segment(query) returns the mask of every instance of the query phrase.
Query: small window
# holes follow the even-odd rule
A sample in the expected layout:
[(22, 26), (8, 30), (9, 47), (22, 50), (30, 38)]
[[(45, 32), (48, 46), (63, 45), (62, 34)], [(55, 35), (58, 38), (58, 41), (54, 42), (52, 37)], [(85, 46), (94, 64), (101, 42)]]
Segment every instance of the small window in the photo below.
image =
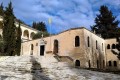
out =
[(107, 62), (109, 63), (109, 66), (113, 66), (112, 65), (111, 61)]
[(38, 43), (36, 43), (36, 46), (38, 46)]
[(107, 49), (110, 49), (110, 44), (108, 44), (107, 47)]
[(76, 36), (75, 39), (75, 47), (79, 47), (80, 45), (80, 40), (79, 36)]
[(89, 36), (87, 38), (88, 47), (90, 47), (90, 43)]
[(96, 49), (98, 49), (98, 43), (96, 39)]
[(115, 49), (115, 44), (112, 44), (112, 49)]
[(117, 67), (117, 62), (116, 61), (112, 62), (114, 63), (114, 67)]
[(34, 47), (32, 43), (31, 45), (31, 50), (33, 50), (33, 46)]

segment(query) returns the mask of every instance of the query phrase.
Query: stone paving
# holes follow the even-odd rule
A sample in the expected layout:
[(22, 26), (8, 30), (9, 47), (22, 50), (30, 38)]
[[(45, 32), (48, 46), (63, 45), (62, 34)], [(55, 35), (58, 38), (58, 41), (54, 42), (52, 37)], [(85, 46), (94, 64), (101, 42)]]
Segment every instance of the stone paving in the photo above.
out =
[[(42, 57), (36, 58), (29, 56), (23, 56), (19, 57), (7, 57), (0, 60), (0, 80), (120, 80), (120, 75), (108, 73), (105, 73), (92, 71), (70, 67), (68, 63), (66, 62), (58, 62), (54, 59), (51, 60), (51, 61), (46, 57)], [(43, 61), (44, 60), (46, 61)]]

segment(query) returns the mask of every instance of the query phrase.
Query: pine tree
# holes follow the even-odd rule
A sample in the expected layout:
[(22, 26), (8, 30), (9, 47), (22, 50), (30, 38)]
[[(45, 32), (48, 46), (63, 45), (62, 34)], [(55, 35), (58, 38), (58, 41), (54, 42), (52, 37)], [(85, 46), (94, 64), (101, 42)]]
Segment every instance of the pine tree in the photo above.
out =
[(4, 15), (3, 4), (4, 3), (1, 3), (0, 8), (0, 15), (3, 16)]
[(33, 23), (32, 27), (40, 31), (47, 32), (47, 30), (46, 26), (44, 22), (40, 22), (36, 23), (38, 22), (33, 22)]
[(15, 51), (18, 56), (20, 55), (21, 49), (21, 36), (22, 32), (21, 34), (20, 22), (19, 21), (19, 25), (16, 31), (17, 31), (16, 40), (16, 47)]
[(15, 51), (16, 41), (15, 31), (16, 27), (14, 23), (15, 23), (14, 19), (15, 21), (15, 17), (13, 13), (12, 3), (11, 2), (8, 4), (8, 8), (7, 6), (6, 9), (4, 13), (3, 24), (4, 24), (3, 29), (3, 39), (5, 43), (5, 49), (6, 55), (10, 55), (11, 56), (15, 55)]
[(33, 21), (32, 28), (37, 29), (36, 22), (34, 22)]
[(110, 38), (117, 37), (116, 33), (117, 35), (117, 31), (119, 22), (117, 21), (115, 16), (113, 16), (113, 14), (109, 9), (108, 11), (108, 7), (103, 5), (102, 7), (101, 5), (99, 12), (101, 13), (98, 15), (97, 16), (95, 19), (95, 23), (97, 23), (91, 27), (92, 31), (95, 31), (97, 35), (98, 34), (102, 34), (100, 35), (104, 38)]

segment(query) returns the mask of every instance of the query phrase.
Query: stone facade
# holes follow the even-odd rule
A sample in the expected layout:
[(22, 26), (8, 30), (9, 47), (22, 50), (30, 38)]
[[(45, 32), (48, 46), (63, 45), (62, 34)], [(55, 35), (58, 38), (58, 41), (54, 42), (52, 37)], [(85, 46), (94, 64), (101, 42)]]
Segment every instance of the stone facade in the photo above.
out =
[(107, 39), (105, 40), (106, 48), (106, 56), (107, 68), (110, 69), (115, 70), (120, 69), (120, 61), (115, 54), (113, 54), (112, 50), (118, 51), (117, 50), (116, 48), (118, 43), (116, 39), (114, 38), (112, 39)]
[[(28, 41), (22, 43), (21, 55), (27, 55), (42, 56), (47, 57), (52, 55), (54, 59), (56, 55), (58, 60), (65, 61), (71, 63), (72, 63), (73, 66), (80, 66), (82, 68), (94, 68), (105, 69), (109, 69), (108, 65), (108, 61), (110, 60), (119, 62), (119, 59), (118, 61), (117, 56), (112, 53), (111, 50), (107, 50), (106, 46), (110, 43), (111, 44), (115, 42), (116, 44), (116, 40), (114, 38), (113, 40), (111, 39), (105, 40), (99, 36), (95, 34), (83, 27), (79, 28), (73, 28), (60, 33), (56, 35), (54, 35), (50, 37), (46, 37), (39, 39)], [(118, 64), (116, 65), (117, 69), (120, 69), (118, 66), (120, 65)], [(110, 69), (114, 69), (114, 67), (110, 67)], [(107, 54), (111, 53), (110, 54), (110, 55)]]
[[(50, 57), (49, 59), (52, 61), (54, 61), (55, 58), (56, 60), (70, 63), (73, 66), (79, 66), (82, 68), (92, 68), (105, 69), (116, 70), (120, 69), (120, 61), (115, 54), (113, 54), (112, 50), (116, 50), (117, 43), (116, 39), (104, 39), (90, 31), (83, 27), (77, 28), (73, 28), (62, 32), (56, 35), (52, 35), (51, 37), (44, 37), (40, 39), (32, 40), (33, 34), (40, 32), (24, 24), (21, 24), (22, 35), (21, 37), (23, 41), (21, 47), (21, 55), (32, 55), (37, 56)], [(0, 25), (0, 33), (2, 36), (2, 28)], [(18, 27), (18, 22), (15, 22), (16, 26)], [(2, 18), (0, 15), (0, 20), (2, 23)], [(111, 48), (108, 48), (109, 47)]]
[[(32, 39), (33, 35), (38, 32), (40, 32), (38, 30), (34, 29), (29, 26), (25, 24), (20, 24), (21, 29), (22, 33), (22, 36), (21, 37), (23, 41), (33, 40)], [(2, 35), (2, 26), (0, 26), (0, 35)], [(19, 23), (16, 21), (15, 23), (16, 27), (18, 27)], [(0, 22), (4, 21), (3, 20), (2, 16), (0, 16)]]

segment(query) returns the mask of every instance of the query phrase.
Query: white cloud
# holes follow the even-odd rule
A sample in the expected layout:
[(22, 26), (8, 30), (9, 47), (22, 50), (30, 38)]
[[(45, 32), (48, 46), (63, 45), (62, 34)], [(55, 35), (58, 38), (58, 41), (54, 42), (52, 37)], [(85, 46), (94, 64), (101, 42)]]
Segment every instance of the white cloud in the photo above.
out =
[[(120, 9), (120, 0), (99, 0), (101, 1), (95, 0), (11, 0), (13, 3), (14, 10), (16, 17), (21, 19), (25, 21), (26, 23), (31, 24), (32, 24), (33, 21), (42, 21), (46, 23), (49, 30), (48, 19), (49, 18), (51, 17), (53, 21), (52, 26), (51, 24), (53, 32), (58, 32), (74, 27), (78, 27), (83, 26), (89, 28), (90, 28), (90, 26), (94, 24), (94, 19), (99, 12), (98, 11), (99, 7), (104, 4), (108, 6), (111, 9), (115, 9), (116, 11), (117, 19), (120, 20), (119, 15), (120, 17), (120, 14), (118, 13)], [(0, 3), (3, 2), (5, 6), (7, 5), (10, 0), (0, 0)]]

